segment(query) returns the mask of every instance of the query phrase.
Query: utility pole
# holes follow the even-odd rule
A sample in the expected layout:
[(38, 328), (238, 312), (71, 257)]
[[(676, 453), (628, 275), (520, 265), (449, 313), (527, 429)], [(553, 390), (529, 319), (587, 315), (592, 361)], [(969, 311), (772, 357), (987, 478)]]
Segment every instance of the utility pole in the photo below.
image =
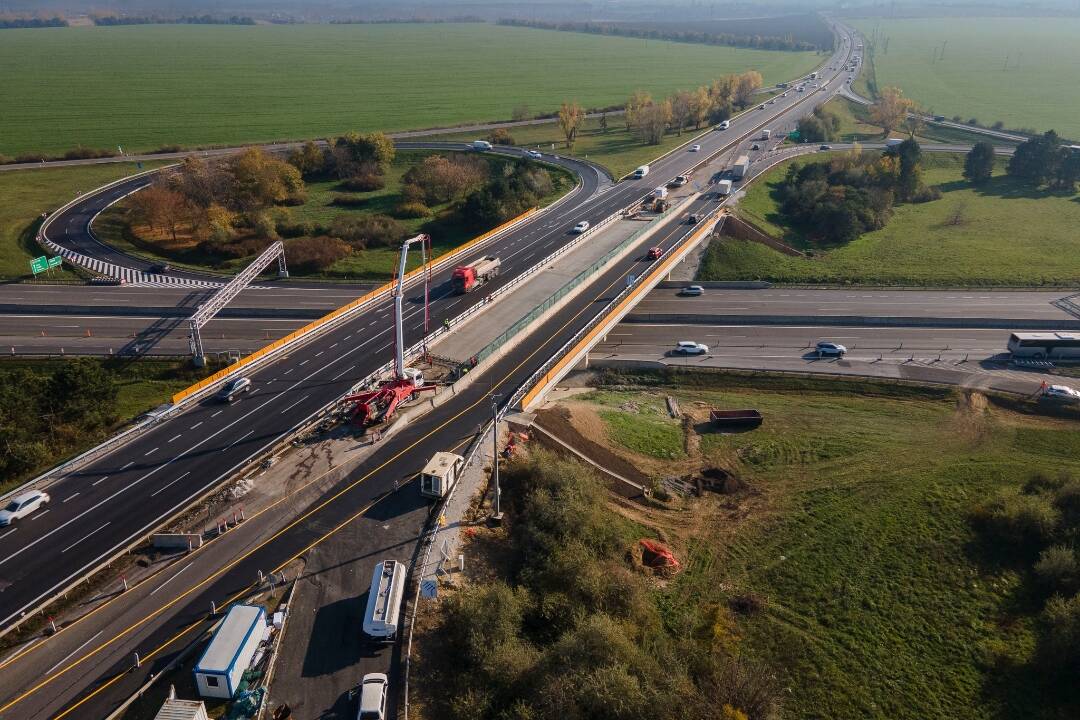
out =
[(490, 519), (496, 524), (500, 524), (502, 520), (501, 505), (500, 499), (501, 491), (499, 481), (499, 458), (498, 435), (498, 395), (494, 393), (491, 397), (491, 401), (493, 424), (493, 471), (494, 493), (494, 511)]

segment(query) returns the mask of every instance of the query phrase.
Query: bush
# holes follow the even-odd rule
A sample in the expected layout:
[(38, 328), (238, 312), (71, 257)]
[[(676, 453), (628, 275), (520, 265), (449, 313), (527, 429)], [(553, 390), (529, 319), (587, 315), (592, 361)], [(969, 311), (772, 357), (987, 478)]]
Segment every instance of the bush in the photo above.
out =
[(385, 180), (382, 176), (375, 173), (361, 173), (342, 181), (341, 186), (343, 189), (355, 192), (371, 192), (383, 189), (385, 186)]
[(349, 245), (340, 239), (325, 236), (292, 239), (285, 242), (285, 253), (289, 267), (302, 272), (315, 272), (323, 270), (339, 260), (349, 256), (352, 251)]
[(493, 144), (504, 145), (514, 145), (516, 144), (513, 137), (507, 128), (497, 128), (488, 133), (487, 138), (488, 141)]
[(1072, 594), (1076, 590), (1078, 575), (1078, 564), (1073, 549), (1059, 545), (1055, 545), (1043, 551), (1034, 567), (1034, 572), (1040, 584), (1046, 592)]
[(999, 544), (1007, 551), (1011, 550), (1026, 555), (1035, 556), (1052, 541), (1060, 517), (1058, 512), (1046, 497), (1038, 495), (1009, 495), (997, 499), (975, 510), (973, 521), (989, 542)]
[(407, 219), (424, 218), (430, 216), (432, 212), (428, 206), (421, 202), (404, 202), (396, 205), (394, 213), (397, 218)]
[(330, 234), (343, 240), (358, 250), (370, 247), (386, 247), (398, 245), (405, 235), (405, 229), (398, 221), (386, 215), (378, 214), (365, 214), (361, 215), (343, 215), (334, 219), (329, 230)]

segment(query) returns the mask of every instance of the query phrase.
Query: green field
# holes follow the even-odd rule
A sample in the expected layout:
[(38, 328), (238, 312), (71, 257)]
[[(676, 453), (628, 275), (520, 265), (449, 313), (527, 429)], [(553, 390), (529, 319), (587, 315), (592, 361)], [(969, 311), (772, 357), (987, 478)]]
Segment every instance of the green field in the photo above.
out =
[[(961, 115), (965, 121), (973, 117), (985, 126), (1001, 120), (1007, 128), (1055, 129), (1065, 137), (1080, 138), (1080, 93), (1073, 91), (1080, 62), (1080, 18), (993, 18), (935, 17), (920, 19), (865, 19), (852, 23), (868, 38), (875, 37), (874, 68), (878, 87), (897, 86), (929, 111), (948, 116)], [(944, 43), (944, 59), (935, 60), (935, 47), (939, 58)]]
[(760, 51), (474, 24), (402, 25), (186, 26), (84, 27), (5, 31), (0, 48), (0, 97), (4, 98), (0, 154), (14, 155), (26, 151), (54, 152), (81, 145), (129, 151), (150, 150), (166, 144), (215, 145), (328, 136), (350, 130), (403, 130), (509, 118), (513, 107), (525, 102), (533, 112), (553, 112), (562, 101), (575, 99), (589, 108), (621, 104), (635, 88), (661, 94), (706, 83), (728, 72), (758, 69), (768, 85), (808, 71), (819, 59), (816, 54)]
[[(928, 154), (924, 154), (925, 181), (943, 191), (940, 199), (919, 205), (899, 205), (885, 229), (868, 233), (848, 245), (804, 259), (784, 255), (756, 243), (726, 239), (711, 244), (700, 270), (701, 279), (735, 280), (762, 279), (776, 282), (956, 286), (1066, 286), (1080, 283), (1080, 202), (1073, 196), (1033, 190), (1005, 176), (1000, 166), (989, 185), (975, 190), (961, 178), (963, 155)], [(795, 230), (785, 227), (777, 213), (774, 186), (787, 169), (785, 162), (754, 183), (737, 206), (739, 214), (767, 232), (802, 250), (811, 247)]]
[[(30, 276), (29, 260), (42, 254), (34, 239), (40, 215), (43, 211), (53, 211), (74, 198), (77, 192), (84, 192), (136, 172), (138, 168), (132, 163), (111, 164), (0, 172), (0, 278), (7, 279)], [(146, 163), (143, 168), (148, 169), (163, 163)], [(61, 275), (54, 273), (54, 277), (74, 277), (68, 274)]]
[(1034, 473), (1080, 472), (1078, 423), (1023, 415), (947, 390), (771, 377), (689, 376), (648, 394), (601, 391), (578, 399), (594, 401), (615, 438), (641, 415), (616, 409), (632, 399), (636, 405), (661, 404), (663, 395), (673, 395), (685, 409), (702, 400), (707, 406), (759, 408), (766, 420), (761, 428), (748, 433), (701, 435), (701, 460), (733, 472), (749, 486), (749, 495), (720, 498), (718, 517), (674, 514), (676, 525), (702, 528), (681, 547), (683, 570), (656, 592), (666, 628), (686, 628), (696, 638), (712, 620), (708, 608), (726, 608), (732, 599), (749, 595), (762, 599), (763, 611), (737, 615), (730, 639), (740, 657), (764, 662), (780, 674), (785, 693), (783, 719), (995, 720), (1006, 717), (1058, 718), (1039, 695), (1039, 683), (1022, 684), (1035, 636), (1030, 610), (1017, 607), (1021, 577), (974, 557), (968, 514), (977, 502), (1001, 491), (1014, 492)]

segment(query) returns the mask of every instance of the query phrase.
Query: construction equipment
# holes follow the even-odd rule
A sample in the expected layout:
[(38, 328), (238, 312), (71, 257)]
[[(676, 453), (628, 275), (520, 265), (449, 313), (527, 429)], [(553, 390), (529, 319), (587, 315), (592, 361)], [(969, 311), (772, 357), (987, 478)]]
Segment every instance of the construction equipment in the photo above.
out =
[(498, 275), (501, 263), (498, 257), (487, 256), (467, 265), (456, 267), (452, 275), (452, 284), (454, 291), (459, 294), (470, 292)]
[(430, 239), (425, 233), (403, 242), (394, 294), (395, 336), (394, 377), (383, 382), (374, 390), (349, 395), (344, 398), (345, 403), (353, 403), (351, 414), (353, 423), (362, 427), (366, 427), (390, 420), (400, 404), (409, 400), (418, 392), (435, 391), (436, 385), (425, 385), (422, 372), (417, 369), (404, 367), (404, 345), (402, 312), (405, 270), (407, 253), (411, 244), (419, 242), (424, 256), (425, 274), (425, 337), (427, 332), (428, 272), (426, 268)]

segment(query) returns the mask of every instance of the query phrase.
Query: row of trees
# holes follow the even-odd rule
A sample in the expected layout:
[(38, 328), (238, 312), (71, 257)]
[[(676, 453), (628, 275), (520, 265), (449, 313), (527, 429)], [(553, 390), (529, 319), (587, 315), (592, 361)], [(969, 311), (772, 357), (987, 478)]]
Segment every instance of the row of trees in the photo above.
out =
[(776, 190), (781, 212), (793, 226), (801, 228), (811, 240), (828, 245), (850, 242), (864, 233), (884, 227), (890, 218), (895, 202), (923, 202), (941, 196), (936, 189), (926, 187), (922, 179), (921, 150), (915, 140), (909, 139), (881, 154), (853, 151), (828, 160), (790, 166), (785, 177)]
[(784, 36), (751, 35), (670, 29), (642, 28), (605, 23), (585, 22), (550, 22), (517, 18), (508, 18), (497, 21), (500, 25), (524, 27), (539, 29), (564, 31), (659, 40), (771, 50), (794, 51), (812, 51), (832, 48), (823, 48), (813, 43), (797, 40), (789, 34)]
[(606, 508), (603, 485), (581, 464), (537, 452), (526, 464), (514, 463), (504, 477), (509, 540), (501, 551), (509, 569), (506, 579), (472, 585), (449, 597), (438, 633), (441, 643), (422, 659), (430, 688), (451, 687), (453, 692), (432, 691), (432, 716), (456, 720), (494, 720), (498, 718), (641, 720), (770, 720), (778, 715), (781, 690), (774, 674), (728, 652), (714, 634), (715, 626), (732, 627), (735, 621), (727, 605), (711, 605), (683, 613), (674, 607), (662, 616), (654, 597), (654, 581), (628, 561), (639, 536)]

